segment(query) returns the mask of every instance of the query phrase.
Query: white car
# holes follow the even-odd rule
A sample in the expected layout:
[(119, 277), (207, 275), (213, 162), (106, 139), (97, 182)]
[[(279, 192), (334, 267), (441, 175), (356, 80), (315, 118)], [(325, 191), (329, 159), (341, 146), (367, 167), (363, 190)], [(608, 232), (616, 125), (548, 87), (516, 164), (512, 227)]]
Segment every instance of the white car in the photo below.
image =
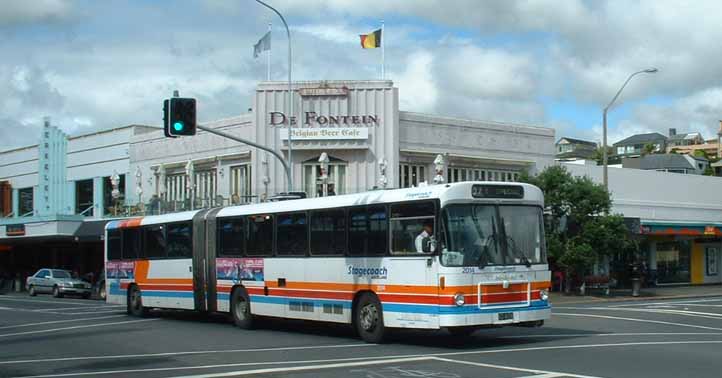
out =
[(58, 298), (68, 294), (80, 295), (86, 299), (91, 296), (92, 288), (92, 284), (79, 279), (73, 278), (70, 272), (66, 270), (56, 269), (40, 269), (34, 275), (27, 278), (26, 285), (30, 296), (34, 296), (40, 293), (48, 293)]

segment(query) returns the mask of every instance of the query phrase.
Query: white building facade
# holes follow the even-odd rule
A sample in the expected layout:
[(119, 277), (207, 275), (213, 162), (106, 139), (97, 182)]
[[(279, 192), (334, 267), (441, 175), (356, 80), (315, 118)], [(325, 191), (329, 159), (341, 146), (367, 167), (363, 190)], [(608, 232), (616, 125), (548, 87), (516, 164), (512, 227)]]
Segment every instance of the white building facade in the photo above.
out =
[[(305, 191), (309, 197), (359, 192), (377, 188), (409, 187), (432, 181), (437, 174), (434, 161), (440, 154), (443, 158), (442, 176), (449, 182), (478, 180), (515, 181), (523, 169), (533, 173), (554, 162), (554, 130), (546, 128), (460, 119), (399, 111), (398, 90), (391, 81), (294, 82), (293, 115), (289, 115), (287, 83), (260, 83), (255, 93), (252, 111), (237, 117), (206, 123), (205, 126), (272, 148), (289, 160), (288, 123), (292, 123), (291, 167), (294, 181), (292, 191)], [(178, 209), (207, 204), (228, 204), (260, 201), (277, 193), (289, 191), (284, 167), (271, 153), (202, 131), (195, 136), (170, 139), (159, 131), (133, 137), (130, 144), (130, 171), (140, 170), (147, 197), (135, 199), (144, 202), (154, 195), (167, 208)], [(137, 186), (132, 175), (128, 178), (131, 187)]]

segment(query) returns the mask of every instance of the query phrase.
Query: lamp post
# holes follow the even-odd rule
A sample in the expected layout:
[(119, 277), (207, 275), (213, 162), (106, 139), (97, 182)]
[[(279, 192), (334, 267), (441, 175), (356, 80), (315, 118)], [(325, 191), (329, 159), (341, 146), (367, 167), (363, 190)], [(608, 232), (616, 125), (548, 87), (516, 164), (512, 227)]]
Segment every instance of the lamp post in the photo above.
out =
[(255, 0), (260, 4), (270, 9), (278, 15), (283, 23), (287, 33), (288, 45), (288, 84), (289, 108), (290, 108), (288, 116), (288, 165), (287, 169), (289, 170), (289, 193), (293, 190), (292, 146), (292, 130), (293, 104), (293, 97), (291, 75), (291, 40), (290, 31), (284, 17), (274, 8), (260, 0)]
[(632, 73), (624, 83), (610, 102), (603, 110), (603, 143), (602, 147), (603, 151), (603, 182), (605, 190), (609, 191), (608, 184), (608, 163), (607, 140), (607, 113), (609, 109), (613, 104), (626, 86), (633, 77), (638, 74), (645, 73), (655, 73), (659, 70), (655, 68), (651, 68), (643, 70)]

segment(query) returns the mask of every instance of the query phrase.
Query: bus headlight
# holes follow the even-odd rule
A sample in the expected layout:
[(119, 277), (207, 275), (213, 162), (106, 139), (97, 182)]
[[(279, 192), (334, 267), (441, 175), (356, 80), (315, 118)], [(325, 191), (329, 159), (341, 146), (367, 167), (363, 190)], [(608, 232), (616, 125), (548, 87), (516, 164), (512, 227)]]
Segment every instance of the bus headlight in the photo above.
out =
[(465, 303), (465, 298), (463, 293), (456, 293), (453, 298), (454, 299), (454, 303), (458, 306), (463, 306)]
[(549, 299), (549, 295), (548, 290), (544, 289), (541, 289), (540, 292), (540, 298), (542, 301), (546, 301)]

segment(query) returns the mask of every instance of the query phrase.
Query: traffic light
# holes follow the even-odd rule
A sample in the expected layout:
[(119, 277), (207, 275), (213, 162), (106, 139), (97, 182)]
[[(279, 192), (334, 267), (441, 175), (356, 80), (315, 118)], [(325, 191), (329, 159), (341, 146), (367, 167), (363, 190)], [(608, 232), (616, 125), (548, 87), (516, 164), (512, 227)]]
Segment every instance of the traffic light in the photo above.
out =
[(164, 100), (164, 133), (168, 137), (196, 135), (196, 100), (193, 98), (186, 98), (173, 97), (173, 98)]

